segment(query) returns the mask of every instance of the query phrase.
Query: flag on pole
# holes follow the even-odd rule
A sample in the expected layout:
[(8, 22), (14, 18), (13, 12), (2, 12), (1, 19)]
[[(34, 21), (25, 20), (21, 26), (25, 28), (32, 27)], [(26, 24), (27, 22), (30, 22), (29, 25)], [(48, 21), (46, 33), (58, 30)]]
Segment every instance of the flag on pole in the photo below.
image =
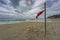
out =
[(44, 10), (41, 11), (37, 13), (36, 18), (37, 20), (39, 16), (45, 11), (44, 16), (45, 20), (44, 25), (45, 23), (45, 38), (46, 36), (46, 0), (45, 0), (44, 5)]
[(46, 10), (41, 10), (43, 11), (38, 12), (36, 16), (36, 19), (38, 19), (38, 17)]
[[(43, 3), (43, 4), (47, 1), (45, 0), (35, 0), (35, 4), (34, 7), (36, 7), (41, 4)], [(46, 9), (43, 10), (38, 12), (36, 16), (36, 19), (38, 19), (38, 18), (45, 10)]]

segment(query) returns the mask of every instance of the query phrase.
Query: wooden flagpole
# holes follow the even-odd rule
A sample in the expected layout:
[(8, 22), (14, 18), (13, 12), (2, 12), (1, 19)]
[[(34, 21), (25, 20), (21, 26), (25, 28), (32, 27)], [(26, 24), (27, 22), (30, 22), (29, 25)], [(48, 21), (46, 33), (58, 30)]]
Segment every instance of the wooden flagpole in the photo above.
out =
[(46, 1), (44, 4), (44, 11), (45, 9), (44, 17), (45, 21), (44, 19), (45, 23), (44, 21), (45, 27), (45, 38), (46, 36)]

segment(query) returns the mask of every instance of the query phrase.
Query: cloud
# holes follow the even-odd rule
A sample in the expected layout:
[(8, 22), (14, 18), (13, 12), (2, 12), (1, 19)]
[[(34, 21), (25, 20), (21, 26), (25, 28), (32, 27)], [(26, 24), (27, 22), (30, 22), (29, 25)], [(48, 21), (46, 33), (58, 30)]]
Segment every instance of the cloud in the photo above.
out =
[[(3, 0), (4, 3), (1, 3), (0, 1), (0, 16), (1, 14), (0, 18), (1, 16), (6, 17), (7, 17), (11, 18), (9, 17), (13, 18), (11, 17), (18, 18), (29, 18), (27, 19), (35, 18), (36, 14), (41, 10), (43, 9), (43, 5), (40, 5), (44, 2), (46, 1), (44, 0), (43, 1), (37, 0), (32, 1), (34, 0), (5, 0), (7, 1)], [(48, 16), (60, 13), (60, 6), (59, 3), (60, 5), (60, 0), (58, 0), (56, 3), (56, 0), (47, 0), (47, 16)], [(39, 18), (43, 18), (44, 17), (44, 13), (40, 16), (39, 17)], [(6, 3), (6, 4), (5, 5), (5, 3)]]
[(19, 0), (9, 0), (11, 1), (11, 5), (16, 8), (18, 5), (19, 7)]
[(2, 1), (6, 3), (6, 5), (7, 5), (11, 3), (11, 1), (9, 0), (4, 0)]
[(35, 0), (34, 5), (33, 3), (33, 8), (37, 7), (41, 4), (45, 2), (47, 0)]
[(26, 4), (26, 0), (22, 1), (24, 0), (21, 0), (19, 3), (20, 6), (26, 7), (27, 5)]
[(3, 0), (0, 0), (0, 3), (7, 5), (6, 4)]
[(47, 13), (49, 16), (52, 15), (60, 14), (60, 4), (59, 6), (60, 2), (60, 1), (56, 1), (58, 2), (54, 2), (52, 6), (51, 4), (51, 7), (47, 8)]
[(11, 4), (10, 6), (10, 1), (8, 0), (9, 1), (5, 0), (7, 1), (3, 0), (5, 3), (6, 1), (6, 5), (1, 3), (0, 8), (0, 18), (17, 18), (18, 13), (16, 11), (15, 13), (15, 9)]

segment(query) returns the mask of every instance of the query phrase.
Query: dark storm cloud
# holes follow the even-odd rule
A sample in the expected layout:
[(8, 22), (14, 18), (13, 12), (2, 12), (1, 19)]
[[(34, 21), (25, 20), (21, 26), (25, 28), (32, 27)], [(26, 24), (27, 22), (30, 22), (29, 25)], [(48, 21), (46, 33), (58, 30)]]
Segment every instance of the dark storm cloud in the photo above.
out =
[(0, 0), (0, 3), (7, 5), (6, 4), (3, 0)]
[(47, 7), (51, 7), (54, 3), (58, 2), (60, 0), (51, 0), (53, 1), (49, 0), (47, 2)]
[(11, 1), (11, 5), (14, 7), (19, 6), (19, 0), (9, 0)]

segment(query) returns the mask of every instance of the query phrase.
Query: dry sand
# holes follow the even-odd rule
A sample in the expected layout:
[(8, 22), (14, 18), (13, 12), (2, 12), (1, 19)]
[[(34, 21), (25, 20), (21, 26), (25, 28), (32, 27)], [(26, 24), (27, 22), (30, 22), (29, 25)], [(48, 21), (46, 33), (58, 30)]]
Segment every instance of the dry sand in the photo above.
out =
[(51, 21), (53, 22), (47, 22), (47, 34), (45, 38), (44, 36), (44, 32), (45, 34), (44, 27), (44, 22), (25, 22), (13, 24), (10, 24), (0, 25), (0, 40), (60, 40), (60, 19), (52, 19)]

